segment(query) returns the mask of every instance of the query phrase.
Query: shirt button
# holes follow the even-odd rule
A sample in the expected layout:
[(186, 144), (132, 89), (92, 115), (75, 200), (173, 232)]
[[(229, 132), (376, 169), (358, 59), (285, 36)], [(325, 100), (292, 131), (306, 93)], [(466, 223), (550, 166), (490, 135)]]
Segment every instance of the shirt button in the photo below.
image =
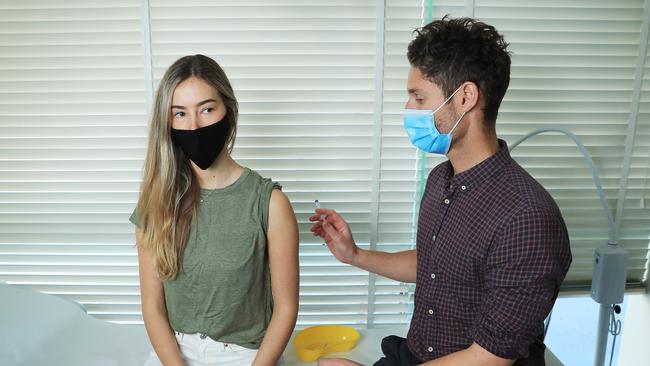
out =
[(208, 336), (206, 334), (200, 334), (200, 339), (204, 339)]
[(444, 203), (448, 205), (450, 202), (450, 200), (449, 199), (445, 199), (444, 202)]
[(430, 310), (429, 308), (428, 313), (432, 315), (434, 312), (431, 308)]
[(466, 190), (466, 186), (464, 185), (462, 185), (461, 188), (461, 190)]
[(205, 201), (202, 199), (200, 199), (200, 203), (203, 203)]
[(433, 235), (432, 240), (435, 241), (436, 239), (436, 235)]
[(431, 276), (432, 279), (435, 279), (436, 276), (435, 273), (432, 273)]
[(429, 352), (433, 352), (433, 347), (428, 347), (427, 350)]

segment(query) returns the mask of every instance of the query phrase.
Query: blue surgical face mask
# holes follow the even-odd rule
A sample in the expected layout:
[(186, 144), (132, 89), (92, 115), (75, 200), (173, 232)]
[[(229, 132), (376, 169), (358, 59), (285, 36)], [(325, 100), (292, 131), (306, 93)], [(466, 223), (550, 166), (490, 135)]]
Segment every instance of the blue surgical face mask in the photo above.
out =
[(464, 116), (465, 111), (455, 123), (449, 133), (445, 134), (441, 134), (436, 127), (435, 122), (435, 113), (448, 103), (451, 99), (460, 89), (459, 87), (437, 108), (433, 110), (405, 109), (403, 115), (403, 123), (410, 140), (413, 145), (426, 152), (446, 155), (452, 143), (452, 135), (455, 129)]

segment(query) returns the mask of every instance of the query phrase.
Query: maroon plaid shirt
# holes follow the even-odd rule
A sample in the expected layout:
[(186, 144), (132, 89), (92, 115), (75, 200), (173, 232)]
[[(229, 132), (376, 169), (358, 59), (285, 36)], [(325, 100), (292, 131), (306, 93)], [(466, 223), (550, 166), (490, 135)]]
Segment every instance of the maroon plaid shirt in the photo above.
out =
[(467, 348), (474, 342), (495, 355), (509, 359), (518, 359), (515, 365), (544, 365), (543, 322), (554, 304), (560, 286), (572, 260), (567, 230), (559, 209), (547, 191), (510, 157), (506, 143), (500, 139), (500, 148), (497, 153), (469, 170), (454, 176), (450, 161), (440, 164), (430, 172), (420, 210), (417, 237), (417, 274), (414, 313), (407, 338), (410, 351), (424, 362)]

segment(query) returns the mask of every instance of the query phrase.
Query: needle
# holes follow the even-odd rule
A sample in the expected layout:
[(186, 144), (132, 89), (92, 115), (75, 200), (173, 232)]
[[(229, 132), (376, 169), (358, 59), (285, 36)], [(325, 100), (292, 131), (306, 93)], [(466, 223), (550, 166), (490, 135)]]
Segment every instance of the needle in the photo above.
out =
[[(314, 204), (316, 208), (316, 209), (320, 209), (321, 208), (320, 203), (318, 199), (316, 199), (314, 200)], [(320, 220), (324, 220), (326, 217), (325, 213), (320, 215)]]

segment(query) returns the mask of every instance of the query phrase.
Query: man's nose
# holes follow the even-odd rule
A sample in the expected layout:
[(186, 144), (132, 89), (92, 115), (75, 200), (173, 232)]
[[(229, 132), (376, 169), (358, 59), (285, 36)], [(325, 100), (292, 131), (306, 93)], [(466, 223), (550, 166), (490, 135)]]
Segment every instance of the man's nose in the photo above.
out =
[(406, 109), (422, 109), (423, 107), (423, 106), (415, 101), (408, 100), (410, 101), (407, 101), (404, 107)]

